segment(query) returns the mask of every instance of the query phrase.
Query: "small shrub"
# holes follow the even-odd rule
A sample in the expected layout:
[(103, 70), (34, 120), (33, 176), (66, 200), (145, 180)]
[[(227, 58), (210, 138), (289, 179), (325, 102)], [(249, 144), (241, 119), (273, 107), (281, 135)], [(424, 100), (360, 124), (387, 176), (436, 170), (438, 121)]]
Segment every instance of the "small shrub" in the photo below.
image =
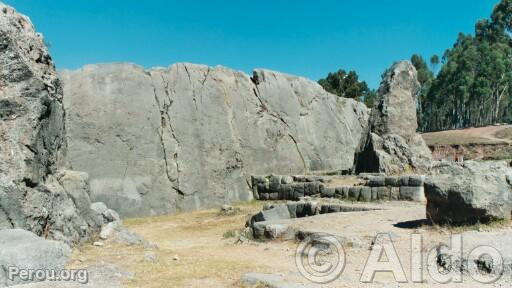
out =
[(240, 233), (236, 230), (231, 230), (224, 232), (223, 237), (224, 238), (226, 239), (233, 238), (237, 237), (239, 234)]

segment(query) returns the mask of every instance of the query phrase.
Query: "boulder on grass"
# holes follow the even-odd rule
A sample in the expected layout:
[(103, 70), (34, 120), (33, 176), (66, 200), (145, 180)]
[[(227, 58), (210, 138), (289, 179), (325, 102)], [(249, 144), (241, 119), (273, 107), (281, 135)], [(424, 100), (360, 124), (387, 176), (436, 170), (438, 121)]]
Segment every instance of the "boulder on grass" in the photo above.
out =
[(251, 218), (251, 223), (269, 221), (273, 221), (285, 219), (290, 219), (291, 217), (287, 205), (279, 205), (270, 209), (264, 210), (255, 215)]
[(485, 223), (495, 220), (510, 220), (512, 208), (512, 191), (511, 186), (512, 170), (506, 162), (480, 162), (468, 161), (463, 163), (441, 162), (435, 164), (433, 168), (433, 175), (427, 178), (425, 185), (425, 195), (427, 199), (427, 217), (435, 223), (456, 224), (454, 225), (465, 224)]

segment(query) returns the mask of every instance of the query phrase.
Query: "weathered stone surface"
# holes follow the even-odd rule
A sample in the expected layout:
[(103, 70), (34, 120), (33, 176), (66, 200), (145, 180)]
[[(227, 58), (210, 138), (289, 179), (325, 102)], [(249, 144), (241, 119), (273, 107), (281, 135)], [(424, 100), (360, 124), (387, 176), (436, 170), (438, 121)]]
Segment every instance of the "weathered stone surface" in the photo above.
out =
[(284, 184), (290, 184), (294, 182), (294, 178), (292, 176), (286, 175), (288, 176), (283, 176), (281, 180), (281, 183)]
[(28, 18), (19, 14), (12, 8), (0, 3), (0, 68), (0, 99), (2, 104), (0, 127), (2, 139), (0, 158), (0, 166), (3, 172), (0, 176), (3, 183), (25, 181), (34, 186), (43, 181), (48, 173), (54, 171), (54, 165), (58, 160), (57, 152), (63, 142), (63, 130), (62, 87), (56, 74), (52, 60), (45, 45), (41, 34), (35, 32), (34, 28)]
[(350, 187), (348, 186), (343, 186), (342, 189), (342, 198), (344, 199), (348, 199), (349, 195), (349, 193)]
[(118, 222), (111, 222), (103, 226), (99, 235), (100, 239), (105, 240), (110, 238), (116, 231), (116, 229), (120, 228), (120, 223)]
[(417, 125), (416, 98), (420, 88), (420, 85), (417, 79), (417, 72), (412, 63), (406, 61), (402, 61), (396, 63), (386, 72), (379, 88), (377, 102), (371, 114), (371, 131), (379, 135), (383, 135), (392, 134), (399, 135), (407, 139), (411, 139), (416, 135)]
[(377, 199), (380, 200), (390, 200), (390, 188), (386, 187), (378, 187), (377, 190)]
[(300, 218), (308, 216), (313, 216), (318, 214), (320, 209), (319, 205), (315, 202), (311, 201), (300, 201), (296, 202), (288, 202), (286, 205), (288, 209), (290, 217), (293, 218)]
[(304, 195), (309, 196), (314, 195), (320, 193), (320, 183), (318, 182), (307, 182), (303, 184), (304, 186)]
[(396, 63), (386, 72), (378, 92), (377, 100), (370, 117), (370, 132), (367, 138), (364, 150), (358, 155), (355, 167), (357, 172), (384, 172), (388, 174), (399, 174), (410, 170), (420, 172), (428, 171), (431, 163), (431, 153), (421, 136), (416, 133), (417, 126), (416, 107), (416, 97), (420, 87), (418, 82), (416, 68), (409, 62), (404, 61)]
[(396, 187), (399, 182), (398, 180), (399, 178), (392, 176), (388, 176), (386, 177), (385, 178), (385, 185), (387, 186)]
[(409, 175), (408, 185), (410, 186), (414, 186), (418, 187), (419, 186), (424, 186), (425, 176), (421, 175), (411, 175), (410, 177)]
[(383, 176), (370, 176), (368, 179), (368, 185), (372, 187), (378, 187), (385, 186), (385, 177)]
[(63, 240), (70, 244), (81, 241), (99, 229), (93, 219), (86, 219), (90, 214), (88, 199), (88, 184), (84, 175), (79, 175), (69, 171), (58, 173), (57, 168), (60, 164), (64, 165), (61, 155), (65, 146), (64, 135), (64, 114), (62, 102), (62, 87), (55, 71), (54, 65), (40, 33), (36, 33), (29, 19), (19, 14), (12, 8), (0, 3), (0, 200), (0, 229), (23, 228), (52, 239)]
[(261, 222), (259, 223), (255, 223), (255, 226), (260, 225), (264, 225), (264, 228), (258, 228), (255, 230), (262, 231), (263, 231), (263, 235), (253, 235), (256, 237), (260, 237), (264, 236), (268, 239), (277, 239), (290, 240), (295, 238), (295, 232), (293, 228), (289, 225), (287, 224), (273, 223)]
[(400, 195), (400, 199), (403, 200), (421, 202), (425, 202), (425, 196), (424, 187), (422, 186), (414, 186), (416, 187), (410, 186), (402, 186), (399, 191)]
[(306, 171), (351, 170), (355, 152), (360, 150), (362, 139), (366, 132), (368, 110), (362, 104), (327, 93), (316, 83), (305, 79), (265, 70), (256, 70), (253, 77), (222, 67), (211, 67), (189, 64), (175, 64), (166, 69), (146, 69), (130, 64), (88, 65), (77, 71), (65, 71), (61, 74), (64, 84), (68, 148), (67, 159), (75, 170), (87, 171), (91, 178), (91, 200), (104, 202), (123, 216), (132, 216), (171, 213), (177, 210), (192, 210), (252, 198), (250, 187), (250, 175), (281, 174), (300, 174)]
[(323, 185), (321, 185), (320, 188), (320, 192), (322, 197), (329, 198), (330, 198), (334, 197), (335, 193), (335, 188), (331, 187), (327, 187)]
[(400, 187), (391, 187), (390, 192), (390, 200), (399, 200), (400, 196)]
[(103, 215), (108, 209), (108, 208), (105, 203), (101, 202), (96, 202), (91, 204), (90, 208), (98, 214)]
[(341, 187), (335, 187), (335, 197), (338, 198), (342, 198), (340, 199), (346, 198), (347, 195), (348, 197), (348, 191), (347, 189), (347, 194), (345, 195), (344, 191), (344, 187), (343, 187), (339, 186)]
[(293, 187), (291, 184), (282, 184), (281, 186), (280, 184), (279, 199), (282, 200), (295, 200), (295, 197)]
[(87, 173), (75, 171), (64, 170), (58, 172), (57, 179), (62, 187), (72, 199), (76, 207), (81, 211), (89, 211), (91, 206), (90, 195), (89, 177)]
[(425, 186), (425, 192), (427, 200), (427, 215), (434, 223), (466, 224), (483, 223), (493, 220), (502, 219), (510, 220), (512, 208), (512, 192), (511, 188), (512, 170), (505, 161), (499, 162), (480, 162), (468, 161), (463, 163), (442, 162), (436, 163), (433, 167), (433, 174), (426, 179)]
[(16, 284), (32, 282), (37, 280), (27, 282), (17, 277), (11, 280), (8, 276), (9, 267), (16, 267), (20, 269), (43, 269), (48, 270), (52, 269), (58, 271), (64, 269), (67, 261), (71, 253), (70, 247), (61, 242), (49, 240), (45, 240), (28, 231), (20, 229), (8, 229), (0, 231), (0, 286), (4, 287)]
[(353, 186), (355, 187), (350, 187), (348, 193), (348, 199), (351, 200), (357, 201), (358, 199), (362, 188), (358, 186)]
[(269, 187), (270, 191), (274, 192), (275, 191), (279, 191), (281, 183), (282, 176), (276, 175), (271, 175), (269, 179)]
[(379, 188), (381, 187), (371, 187), (371, 200), (375, 201), (378, 200), (378, 196)]
[(260, 222), (273, 221), (285, 219), (290, 219), (291, 217), (287, 205), (279, 205), (270, 209), (264, 210), (253, 216), (251, 220), (251, 223)]
[(409, 176), (402, 176), (399, 178), (399, 182), (401, 186), (409, 186)]
[(368, 187), (362, 187), (360, 191), (359, 200), (360, 201), (366, 202), (370, 202), (372, 199), (372, 189), (374, 188)]

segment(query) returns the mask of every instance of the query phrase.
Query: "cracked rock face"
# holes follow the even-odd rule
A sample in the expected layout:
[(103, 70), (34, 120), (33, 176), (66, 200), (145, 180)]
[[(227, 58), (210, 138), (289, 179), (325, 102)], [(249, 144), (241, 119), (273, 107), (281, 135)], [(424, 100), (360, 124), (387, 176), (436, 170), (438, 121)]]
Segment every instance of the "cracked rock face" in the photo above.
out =
[(49, 174), (57, 161), (57, 152), (63, 142), (63, 127), (62, 89), (54, 68), (53, 63), (43, 42), (42, 36), (35, 32), (30, 20), (26, 17), (17, 13), (11, 8), (0, 3), (0, 131), (0, 140), (2, 144), (0, 148), (0, 181), (16, 183), (26, 182), (35, 185), (43, 180)]
[[(40, 34), (36, 33), (29, 19), (19, 14), (12, 8), (0, 3), (0, 229), (21, 228), (31, 231), (40, 236), (64, 241), (71, 244), (81, 241), (94, 229), (94, 221), (89, 222), (84, 215), (88, 213), (88, 202), (80, 201), (86, 207), (82, 211), (71, 194), (83, 199), (88, 190), (88, 186), (79, 189), (63, 187), (56, 168), (60, 162), (60, 150), (65, 146), (64, 137), (64, 111), (62, 105), (62, 87), (57, 75), (51, 58)], [(65, 186), (72, 187), (68, 180)]]
[(356, 172), (383, 172), (389, 174), (398, 174), (410, 172), (419, 173), (424, 173), (429, 170), (432, 160), (431, 153), (421, 135), (417, 134), (417, 116), (416, 111), (417, 95), (420, 85), (417, 79), (417, 72), (413, 65), (407, 61), (396, 62), (385, 74), (379, 89), (375, 105), (370, 115), (370, 133), (367, 138), (364, 150), (357, 157), (355, 168)]
[(231, 202), (251, 199), (250, 175), (274, 173), (290, 174), (317, 171), (350, 170), (354, 162), (354, 154), (359, 151), (367, 132), (368, 110), (363, 104), (329, 94), (316, 83), (305, 79), (265, 70), (255, 70), (253, 77), (222, 67), (211, 68), (206, 66), (189, 64), (175, 64), (166, 69), (146, 69), (130, 64), (88, 65), (78, 71), (64, 71), (60, 74), (64, 82), (67, 137), (68, 142), (67, 159), (74, 170), (87, 171), (91, 177), (91, 200), (104, 202), (124, 216), (137, 216), (163, 214), (210, 207)]

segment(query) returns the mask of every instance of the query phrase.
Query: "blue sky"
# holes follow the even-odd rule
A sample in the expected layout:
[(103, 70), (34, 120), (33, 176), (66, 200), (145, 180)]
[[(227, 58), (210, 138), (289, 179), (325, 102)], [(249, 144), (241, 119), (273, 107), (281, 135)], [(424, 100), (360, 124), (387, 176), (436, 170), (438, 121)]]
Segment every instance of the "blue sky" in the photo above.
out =
[(37, 28), (51, 44), (51, 52), (58, 68), (76, 69), (86, 64), (105, 62), (133, 62), (147, 67), (164, 66), (178, 62), (188, 62), (212, 65), (221, 65), (251, 73), (253, 68), (266, 68), (307, 77), (316, 80), (337, 69), (356, 70), (373, 88), (378, 86), (382, 72), (396, 60), (407, 59), (414, 53), (419, 53), (428, 58), (435, 53), (442, 55), (444, 50), (452, 46), (459, 32), (472, 33), (477, 19), (488, 17), (498, 0), (395, 0), (391, 1), (363, 0), (319, 0), (315, 1), (269, 0), (247, 1), (241, 0), (180, 1), (147, 0), (143, 1), (129, 0), (0, 0), (14, 7), (31, 18)]

